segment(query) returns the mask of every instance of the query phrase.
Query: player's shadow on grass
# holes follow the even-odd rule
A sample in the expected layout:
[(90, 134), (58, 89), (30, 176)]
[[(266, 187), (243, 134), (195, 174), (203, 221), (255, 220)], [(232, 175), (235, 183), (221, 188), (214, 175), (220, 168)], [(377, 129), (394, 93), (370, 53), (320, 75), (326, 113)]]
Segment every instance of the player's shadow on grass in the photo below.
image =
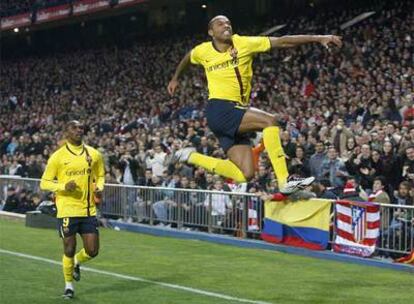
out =
[[(139, 289), (144, 289), (150, 287), (161, 287), (153, 283), (147, 282), (118, 279), (120, 280), (116, 283), (106, 284), (99, 286), (82, 290), (82, 294), (90, 295), (97, 294), (102, 295), (100, 294), (107, 293), (119, 292), (121, 293), (131, 291), (135, 291)], [(165, 283), (176, 284), (176, 277), (167, 276), (169, 277), (151, 278), (150, 280), (157, 282), (161, 282)]]
[(145, 282), (137, 281), (124, 280), (120, 280), (120, 281), (106, 285), (106, 284), (99, 286), (87, 289), (82, 290), (82, 294), (90, 295), (97, 294), (110, 293), (117, 292), (121, 293), (145, 288), (153, 284)]

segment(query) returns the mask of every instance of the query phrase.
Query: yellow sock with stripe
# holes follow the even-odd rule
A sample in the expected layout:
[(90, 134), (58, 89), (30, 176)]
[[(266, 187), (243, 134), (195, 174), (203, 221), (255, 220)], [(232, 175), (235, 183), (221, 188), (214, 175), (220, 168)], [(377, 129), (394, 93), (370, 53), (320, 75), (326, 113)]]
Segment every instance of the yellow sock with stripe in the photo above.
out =
[(72, 278), (73, 273), (74, 263), (74, 258), (72, 257), (68, 257), (65, 255), (63, 255), (62, 261), (64, 280), (65, 278), (65, 282), (72, 282), (73, 280), (73, 276)]
[(286, 184), (288, 176), (289, 175), (285, 156), (281, 142), (279, 132), (279, 127), (275, 126), (271, 126), (273, 127), (268, 127), (263, 130), (263, 135), (264, 145), (269, 157), (272, 164), (273, 169), (278, 181), (279, 187), (283, 187)]
[(204, 155), (204, 154), (193, 152), (190, 156), (188, 162), (191, 164), (204, 168), (209, 171), (217, 174), (224, 177), (233, 179), (235, 182), (240, 183), (246, 182), (246, 178), (242, 172), (233, 162), (229, 160), (225, 160)]
[(83, 263), (88, 261), (92, 259), (92, 257), (87, 254), (84, 248), (82, 248), (75, 256), (75, 260), (76, 264), (83, 264)]

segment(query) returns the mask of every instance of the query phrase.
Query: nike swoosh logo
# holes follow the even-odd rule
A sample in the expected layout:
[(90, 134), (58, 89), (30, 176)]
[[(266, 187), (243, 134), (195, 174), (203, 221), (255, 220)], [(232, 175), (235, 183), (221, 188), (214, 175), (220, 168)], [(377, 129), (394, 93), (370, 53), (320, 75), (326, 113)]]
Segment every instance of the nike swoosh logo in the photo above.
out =
[(65, 162), (64, 165), (67, 165), (71, 162)]

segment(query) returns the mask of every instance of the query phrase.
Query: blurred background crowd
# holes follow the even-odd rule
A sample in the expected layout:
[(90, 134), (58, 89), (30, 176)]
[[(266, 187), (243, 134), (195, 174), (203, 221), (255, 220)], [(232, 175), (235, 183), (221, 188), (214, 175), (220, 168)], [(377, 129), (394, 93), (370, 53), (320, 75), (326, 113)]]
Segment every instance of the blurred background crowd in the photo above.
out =
[[(340, 31), (339, 25), (363, 11), (357, 8), (335, 12), (322, 10), (310, 15), (298, 16), (289, 20), (288, 34), (309, 33), (343, 35), (344, 48), (327, 50), (316, 44), (290, 49), (276, 50), (258, 57), (255, 62), (251, 102), (253, 106), (278, 115), (282, 129), (281, 138), (291, 173), (300, 176), (315, 176), (317, 181), (310, 190), (320, 197), (333, 198), (338, 197), (413, 205), (414, 161), (414, 9), (412, 1), (376, 1), (377, 14), (353, 26)], [(232, 183), (193, 166), (173, 163), (170, 159), (176, 150), (186, 146), (194, 146), (201, 153), (218, 157), (225, 157), (216, 139), (207, 127), (203, 111), (207, 101), (206, 82), (201, 69), (193, 68), (182, 78), (178, 93), (174, 98), (167, 95), (166, 86), (177, 64), (184, 54), (196, 44), (207, 39), (206, 34), (195, 33), (191, 35), (164, 37), (149, 37), (125, 46), (115, 45), (90, 49), (61, 51), (38, 56), (12, 57), (2, 61), (0, 91), (0, 174), (40, 178), (48, 158), (63, 137), (62, 130), (66, 120), (77, 118), (86, 124), (85, 142), (101, 150), (105, 158), (106, 182), (114, 184), (157, 186), (178, 188), (230, 190)], [(246, 192), (277, 192), (278, 186), (265, 151), (259, 157), (256, 177), (243, 188)], [(11, 188), (6, 210), (24, 212), (38, 204), (39, 195)], [(27, 8), (34, 1), (4, 1), (1, 10)], [(241, 29), (234, 23), (234, 32), (254, 35), (268, 28), (266, 24)], [(251, 142), (258, 145), (261, 137), (259, 133)]]

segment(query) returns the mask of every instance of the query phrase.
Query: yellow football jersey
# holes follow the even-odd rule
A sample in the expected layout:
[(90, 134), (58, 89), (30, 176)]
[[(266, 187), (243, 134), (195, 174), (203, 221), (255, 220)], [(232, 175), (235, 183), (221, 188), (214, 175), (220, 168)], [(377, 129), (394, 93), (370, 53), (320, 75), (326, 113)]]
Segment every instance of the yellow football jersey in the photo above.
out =
[[(103, 190), (104, 184), (105, 172), (103, 159), (101, 153), (92, 147), (86, 145), (74, 146), (69, 143), (65, 143), (50, 156), (45, 170), (41, 179), (40, 188), (43, 190), (55, 192), (56, 196), (57, 218), (70, 217), (96, 216), (96, 208), (93, 197), (93, 184), (95, 183), (98, 189)], [(70, 192), (65, 190), (65, 184), (71, 180), (75, 181), (77, 186), (75, 190)]]
[(248, 104), (251, 90), (251, 81), (253, 73), (252, 64), (254, 54), (270, 50), (271, 46), (270, 41), (268, 37), (256, 37), (240, 36), (235, 34), (232, 37), (234, 47), (237, 51), (237, 57), (233, 58), (230, 53), (230, 50), (223, 52), (216, 50), (211, 41), (202, 43), (191, 50), (191, 63), (202, 65), (205, 71), (208, 83), (209, 95), (209, 99), (215, 98), (233, 101), (237, 102), (244, 106)]

